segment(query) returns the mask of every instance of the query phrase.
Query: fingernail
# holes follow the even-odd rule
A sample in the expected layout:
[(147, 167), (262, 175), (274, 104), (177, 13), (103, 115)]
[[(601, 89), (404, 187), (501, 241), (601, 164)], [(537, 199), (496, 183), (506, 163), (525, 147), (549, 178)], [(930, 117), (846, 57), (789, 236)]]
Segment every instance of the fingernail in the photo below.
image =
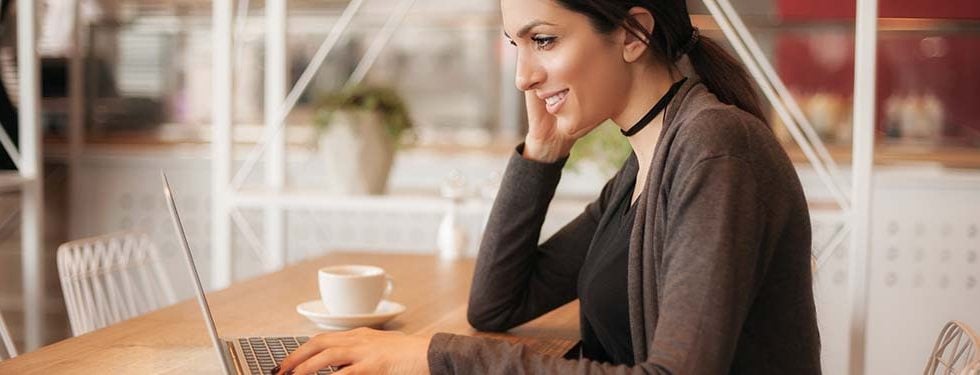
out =
[(273, 375), (274, 375), (278, 374), (281, 368), (278, 365), (276, 366), (270, 370), (270, 374)]

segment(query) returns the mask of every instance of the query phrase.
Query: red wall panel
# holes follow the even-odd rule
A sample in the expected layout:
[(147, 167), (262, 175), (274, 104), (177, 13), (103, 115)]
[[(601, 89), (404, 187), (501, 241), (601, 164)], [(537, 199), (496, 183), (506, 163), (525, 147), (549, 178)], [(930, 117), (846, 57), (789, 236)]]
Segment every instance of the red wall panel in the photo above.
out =
[[(980, 19), (980, 0), (880, 0), (879, 5), (879, 16), (887, 18), (939, 18), (962, 19)], [(779, 16), (784, 20), (854, 19), (856, 0), (778, 0), (777, 7)]]

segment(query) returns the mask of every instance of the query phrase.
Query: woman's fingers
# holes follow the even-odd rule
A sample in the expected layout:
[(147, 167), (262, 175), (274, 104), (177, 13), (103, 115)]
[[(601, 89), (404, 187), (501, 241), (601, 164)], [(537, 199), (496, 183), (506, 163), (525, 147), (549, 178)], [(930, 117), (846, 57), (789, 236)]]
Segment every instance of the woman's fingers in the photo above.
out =
[(525, 96), (526, 105), (528, 113), (529, 120), (539, 120), (547, 113), (544, 101), (537, 97), (533, 92), (529, 90), (524, 92)]
[[(279, 366), (278, 374), (294, 373), (298, 375), (314, 373), (329, 366), (347, 366), (341, 374), (375, 373), (393, 371), (397, 373), (424, 374), (427, 368), (427, 351), (430, 338), (406, 335), (398, 332), (385, 332), (368, 329), (357, 329), (345, 332), (317, 335), (286, 358)], [(395, 363), (399, 367), (392, 367)]]
[(529, 129), (529, 135), (535, 139), (545, 140), (554, 135), (555, 119), (546, 109), (544, 100), (540, 99), (531, 91), (524, 91), (527, 110)]
[(328, 348), (307, 359), (293, 368), (293, 372), (298, 375), (303, 374), (315, 374), (318, 370), (332, 366), (338, 367), (352, 363), (355, 359), (350, 348)]
[(525, 145), (523, 154), (525, 158), (542, 162), (553, 162), (568, 155), (576, 140), (558, 129), (558, 118), (547, 111), (545, 101), (539, 98), (531, 91), (525, 91), (525, 98), (528, 116), (528, 132), (525, 138)]
[(280, 374), (285, 374), (287, 370), (293, 369), (300, 364), (304, 362), (318, 353), (330, 347), (343, 346), (347, 345), (351, 340), (348, 335), (341, 333), (323, 333), (313, 337), (309, 341), (298, 348), (279, 364)]
[(294, 369), (294, 368), (325, 348), (318, 343), (311, 340), (312, 341), (303, 344), (276, 366), (281, 370), (277, 374), (286, 374), (288, 370)]

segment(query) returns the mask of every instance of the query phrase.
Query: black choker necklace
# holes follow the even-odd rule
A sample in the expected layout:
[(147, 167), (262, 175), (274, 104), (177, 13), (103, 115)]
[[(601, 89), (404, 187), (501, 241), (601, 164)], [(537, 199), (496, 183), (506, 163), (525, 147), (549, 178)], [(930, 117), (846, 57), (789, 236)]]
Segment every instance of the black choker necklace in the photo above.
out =
[(635, 124), (627, 130), (620, 130), (623, 135), (628, 137), (634, 135), (640, 131), (665, 109), (673, 97), (687, 78), (685, 77), (671, 86), (667, 93), (665, 93), (650, 111)]

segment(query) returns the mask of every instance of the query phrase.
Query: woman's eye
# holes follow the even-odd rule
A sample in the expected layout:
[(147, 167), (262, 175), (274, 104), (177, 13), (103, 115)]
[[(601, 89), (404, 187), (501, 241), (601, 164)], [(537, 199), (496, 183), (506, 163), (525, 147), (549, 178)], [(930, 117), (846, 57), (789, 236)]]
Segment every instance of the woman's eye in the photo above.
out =
[(538, 49), (543, 49), (548, 47), (552, 45), (556, 37), (550, 36), (536, 36), (532, 38), (532, 40)]

